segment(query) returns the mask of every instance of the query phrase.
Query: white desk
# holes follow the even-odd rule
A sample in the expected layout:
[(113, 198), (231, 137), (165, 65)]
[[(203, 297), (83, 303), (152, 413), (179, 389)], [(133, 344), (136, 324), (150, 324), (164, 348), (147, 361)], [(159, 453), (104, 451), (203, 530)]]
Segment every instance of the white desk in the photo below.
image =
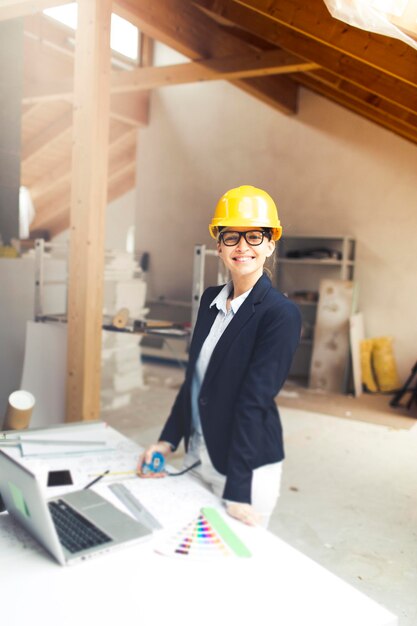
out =
[[(229, 518), (228, 522), (252, 551), (253, 557), (248, 559), (231, 557), (197, 561), (186, 557), (170, 558), (157, 554), (154, 549), (168, 531), (157, 531), (150, 541), (70, 567), (61, 567), (21, 529), (15, 527), (6, 513), (0, 516), (0, 559), (1, 623), (10, 626), (38, 623), (44, 626), (70, 626), (130, 624), (150, 625), (176, 624), (201, 626), (227, 623), (245, 626), (264, 623), (287, 626), (398, 626), (397, 618), (386, 610), (267, 531), (247, 527)], [(144, 486), (142, 502), (165, 522), (170, 511), (158, 501), (168, 494), (177, 505), (172, 510), (172, 520), (193, 510), (191, 519), (197, 515), (201, 501), (194, 508), (181, 491), (180, 477), (150, 481), (132, 479)], [(107, 469), (110, 455), (116, 458), (119, 466), (132, 464), (140, 449), (112, 429), (108, 429), (109, 436), (119, 442), (117, 450), (100, 461)], [(51, 458), (48, 462), (53, 468), (64, 464)], [(212, 506), (214, 496), (207, 492), (207, 505)]]

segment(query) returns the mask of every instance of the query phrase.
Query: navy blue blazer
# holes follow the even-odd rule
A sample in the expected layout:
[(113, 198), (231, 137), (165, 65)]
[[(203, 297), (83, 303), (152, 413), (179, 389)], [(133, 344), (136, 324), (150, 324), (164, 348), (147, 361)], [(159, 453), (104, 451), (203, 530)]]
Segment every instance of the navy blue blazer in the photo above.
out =
[[(284, 457), (282, 429), (275, 398), (287, 377), (293, 356), (299, 342), (301, 330), (301, 317), (297, 306), (282, 294), (273, 288), (270, 279), (263, 273), (216, 344), (200, 390), (199, 403), (201, 423), (207, 450), (214, 468), (227, 477), (223, 497), (236, 502), (251, 502), (252, 471), (257, 467), (281, 461)], [(189, 360), (185, 378), (159, 440), (167, 441), (177, 447), (183, 437), (187, 450), (191, 431), (191, 386), (196, 362), (203, 344), (218, 313), (217, 306), (209, 306), (223, 287), (209, 287), (202, 295), (197, 319), (190, 347)]]

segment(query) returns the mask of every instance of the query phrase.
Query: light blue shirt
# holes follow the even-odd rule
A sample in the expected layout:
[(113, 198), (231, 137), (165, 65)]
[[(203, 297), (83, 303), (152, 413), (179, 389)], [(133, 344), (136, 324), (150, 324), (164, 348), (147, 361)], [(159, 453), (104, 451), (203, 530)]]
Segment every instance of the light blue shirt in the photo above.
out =
[(231, 305), (229, 311), (227, 311), (227, 300), (233, 289), (233, 284), (231, 280), (223, 288), (212, 302), (209, 307), (217, 306), (218, 313), (207, 337), (202, 347), (198, 358), (196, 364), (192, 382), (191, 393), (192, 423), (192, 431), (202, 438), (202, 430), (198, 403), (198, 399), (203, 380), (213, 352), (221, 336), (224, 332), (238, 310), (250, 293), (252, 288), (231, 301)]

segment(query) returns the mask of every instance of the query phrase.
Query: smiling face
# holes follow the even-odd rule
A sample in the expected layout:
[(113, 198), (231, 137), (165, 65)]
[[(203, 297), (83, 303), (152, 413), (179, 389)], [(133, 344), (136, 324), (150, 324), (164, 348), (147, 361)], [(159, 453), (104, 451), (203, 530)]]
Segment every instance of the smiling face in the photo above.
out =
[[(235, 246), (226, 246), (220, 238), (217, 244), (218, 252), (226, 267), (230, 272), (234, 283), (239, 282), (244, 282), (247, 289), (254, 285), (261, 276), (266, 259), (271, 256), (274, 251), (275, 245), (274, 241), (270, 241), (267, 236), (264, 236), (262, 243), (254, 246), (247, 243), (243, 235)], [(232, 231), (237, 232), (246, 232), (249, 230), (262, 230), (262, 229), (242, 227), (227, 227), (220, 232), (224, 233)]]

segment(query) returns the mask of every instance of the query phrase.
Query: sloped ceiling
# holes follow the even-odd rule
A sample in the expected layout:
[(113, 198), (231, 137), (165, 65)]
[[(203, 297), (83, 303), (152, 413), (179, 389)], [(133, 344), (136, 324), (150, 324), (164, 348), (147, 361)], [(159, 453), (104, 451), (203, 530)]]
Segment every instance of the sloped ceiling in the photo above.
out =
[[(137, 25), (144, 35), (141, 68), (116, 57), (112, 82), (108, 194), (110, 201), (134, 187), (137, 129), (148, 123), (148, 98), (150, 90), (162, 86), (206, 80), (228, 80), (238, 88), (276, 108), (280, 114), (296, 115), (299, 87), (303, 86), (412, 142), (417, 143), (417, 51), (402, 42), (356, 29), (332, 18), (322, 0), (193, 0), (117, 0), (113, 10)], [(31, 190), (37, 213), (32, 229), (46, 229), (53, 236), (69, 226), (72, 115), (73, 33), (40, 14), (25, 18), (25, 65), (22, 125), (22, 183)], [(155, 38), (191, 58), (191, 63), (165, 68), (152, 68), (152, 42)]]

